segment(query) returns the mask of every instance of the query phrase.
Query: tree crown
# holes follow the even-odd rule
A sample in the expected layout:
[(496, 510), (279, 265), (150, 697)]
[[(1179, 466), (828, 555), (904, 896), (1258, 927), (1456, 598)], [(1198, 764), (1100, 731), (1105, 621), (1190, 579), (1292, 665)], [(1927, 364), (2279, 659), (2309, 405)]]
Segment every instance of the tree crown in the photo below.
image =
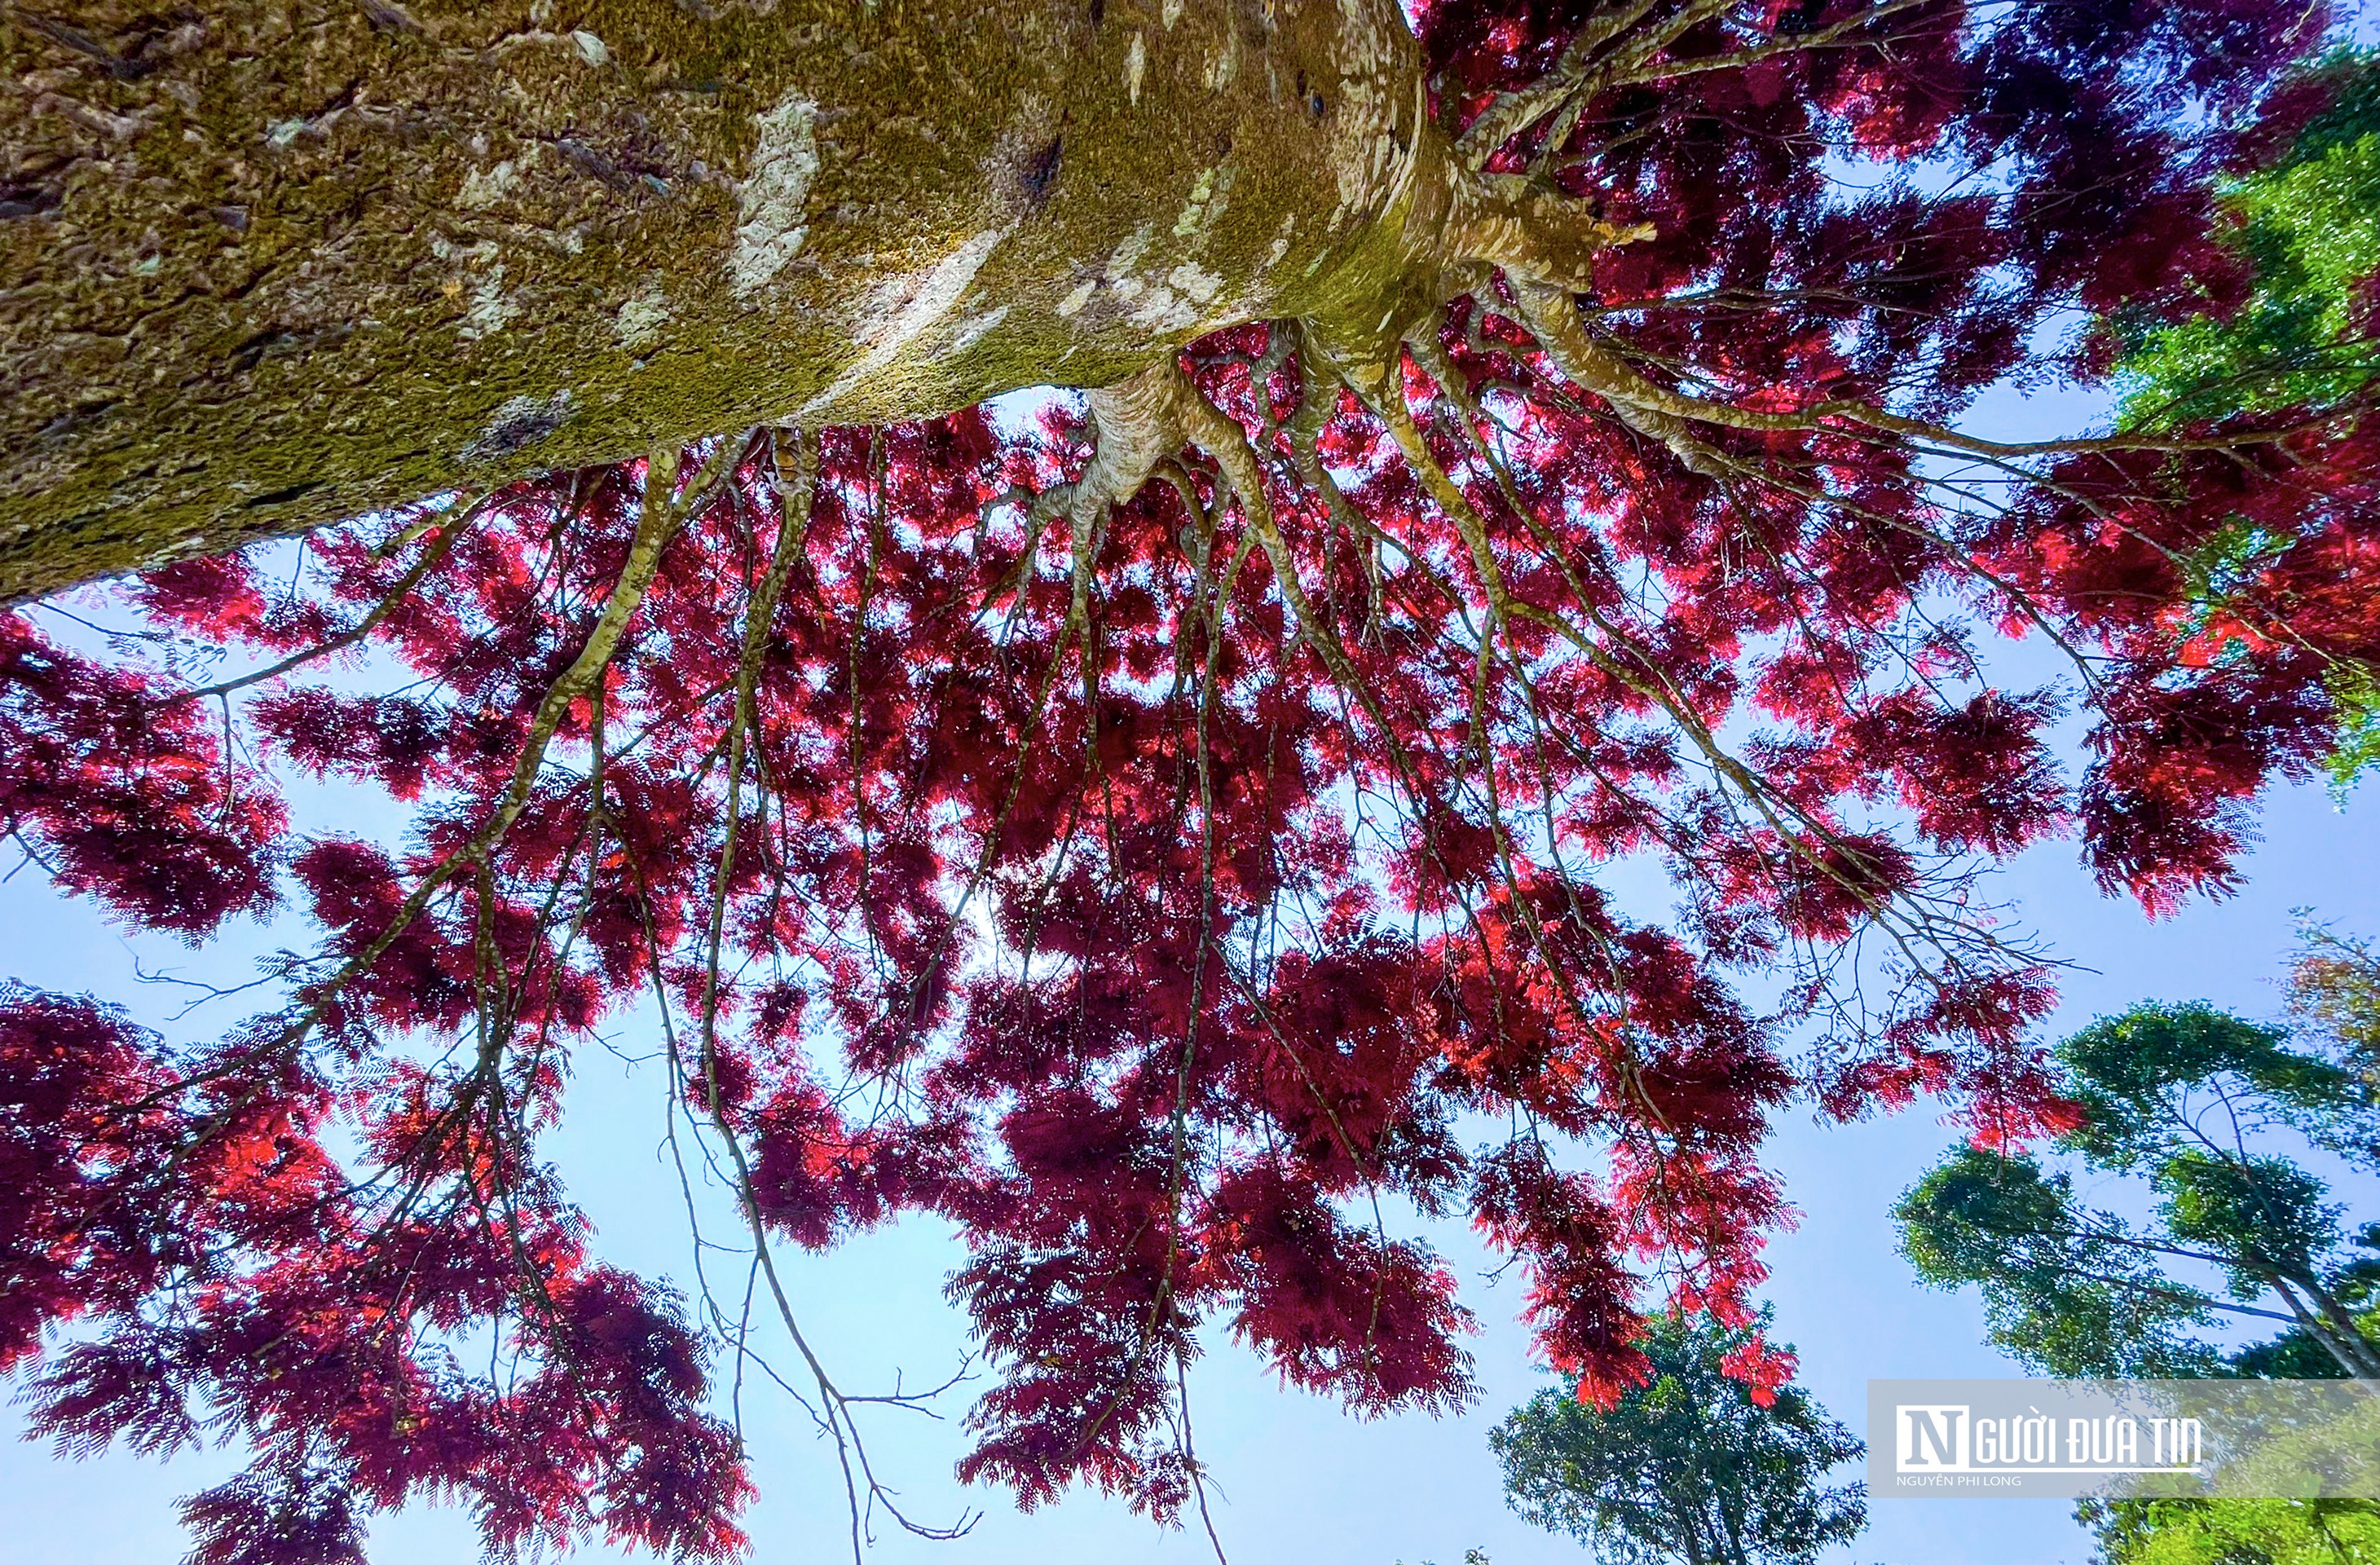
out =
[[(954, 1222), (968, 1250), (950, 1286), (996, 1367), (960, 1471), (1038, 1505), (1083, 1482), (1170, 1521), (1203, 1499), (1181, 1399), (1206, 1324), (1365, 1414), (1452, 1406), (1472, 1394), (1454, 1278), (1383, 1210), (1463, 1215), (1524, 1267), (1537, 1350), (1597, 1406), (1646, 1384), (1672, 1308), (1744, 1331), (1784, 1196), (1758, 1154), (1768, 1119), (1799, 1093), (1844, 1117), (1938, 1096), (1983, 1146), (2010, 1149), (2080, 1123), (2030, 1030), (2053, 1002), (2050, 964), (1987, 908), (1995, 860), (2066, 831), (2100, 883), (2157, 912), (2231, 886), (2258, 792), (2333, 752), (2338, 673), (2380, 661), (2374, 429), (2356, 404), (2022, 444), (1948, 422), (2010, 377), (2102, 374), (2114, 350), (2054, 328), (2123, 307), (2181, 319), (2237, 295), (2214, 184), (2322, 18), (2264, 4), (1631, 3), (1424, 7), (1408, 168), (1444, 176), (1371, 249), (1371, 283), (1295, 319), (1244, 322), (1085, 398), (871, 428), (767, 427), (374, 515), (308, 540), (290, 579), (259, 553), (164, 563), (78, 606), (132, 625), (100, 649), (55, 607), (0, 615), (0, 821), (59, 883), (138, 927), (191, 938), (278, 909), (303, 927), (261, 1014), (211, 1041), (165, 1040), (100, 1001), (12, 989), (0, 1011), (8, 1296), (0, 1350), (68, 1449), (243, 1439), (254, 1470), (189, 1503), (200, 1565), (353, 1560), (369, 1514), (424, 1492), (463, 1496), (497, 1553), (601, 1535), (687, 1557), (735, 1552), (747, 1453), (707, 1401), (711, 1350), (758, 1351), (729, 1288), (673, 1294), (602, 1264), (540, 1148), (577, 1051), (629, 1020), (654, 1036), (656, 1087), (746, 1219), (747, 1296), (772, 1310), (862, 1513), (893, 1501), (865, 1462), (859, 1397), (809, 1353), (773, 1257), (920, 1211)], [(351, 782), (407, 814), (400, 832), (293, 821), (289, 779)], [(1996, 631), (2036, 633), (2071, 672), (2061, 685), (2004, 688), (1977, 649)], [(1636, 917), (1597, 876), (1639, 856), (1669, 872), (1678, 916)], [(2265, 539), (2212, 600), (2192, 559), (2243, 520)], [(1724, 1368), (1780, 1398), (1789, 1361), (1747, 1341)], [(2068, 776), (2050, 727), (2070, 707), (2089, 759)], [(499, 1342), (496, 1367), (464, 1370), (450, 1346), (473, 1332)]]
[(1864, 1454), (1865, 1447), (1798, 1388), (1780, 1384), (1764, 1392), (1742, 1384), (1733, 1361), (1762, 1347), (1755, 1333), (1679, 1316), (1657, 1320), (1640, 1341), (1651, 1365), (1649, 1377), (1607, 1409), (1581, 1402), (1573, 1388), (1540, 1391), (1490, 1433), (1516, 1510), (1534, 1523), (1565, 1532), (1617, 1565), (1690, 1560), (1698, 1565), (1796, 1565), (1857, 1535), (1866, 1524), (1864, 1485), (1828, 1485), (1831, 1470)]

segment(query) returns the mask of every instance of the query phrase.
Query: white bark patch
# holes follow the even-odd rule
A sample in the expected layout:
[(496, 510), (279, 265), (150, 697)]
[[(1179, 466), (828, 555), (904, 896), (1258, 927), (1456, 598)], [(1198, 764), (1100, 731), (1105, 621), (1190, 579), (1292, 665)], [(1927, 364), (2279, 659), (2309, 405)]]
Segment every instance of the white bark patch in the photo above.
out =
[(1124, 72), (1124, 80), (1131, 104), (1135, 107), (1139, 103), (1147, 65), (1147, 53), (1143, 35), (1135, 30), (1127, 52)]
[(1266, 259), (1259, 270), (1267, 273), (1285, 257), (1292, 244), (1295, 222), (1294, 213), (1285, 214), (1279, 229), (1269, 247)]
[(665, 295), (657, 286), (625, 301), (615, 313), (613, 328), (613, 339), (625, 349), (640, 354), (659, 341), (672, 318)]
[[(1172, 232), (1177, 237), (1188, 237), (1209, 221), (1209, 204), (1215, 198), (1218, 170), (1211, 166), (1202, 171), (1194, 186), (1189, 199), (1174, 223)], [(1220, 214), (1220, 208), (1218, 204), (1215, 213)]]
[(729, 264), (732, 290), (742, 298), (766, 287), (797, 254), (806, 237), (805, 204), (820, 166), (815, 133), (817, 105), (791, 91), (757, 119), (760, 134), (742, 191), (738, 224)]
[(972, 316), (965, 320), (953, 335), (945, 351), (953, 356), (968, 351), (984, 336), (998, 327), (1009, 312), (1010, 306), (1002, 305), (990, 311)]
[(1085, 280), (1070, 292), (1056, 307), (1056, 314), (1062, 319), (1070, 319), (1087, 306), (1096, 291), (1098, 285), (1097, 280)]
[(868, 351), (842, 373), (832, 385), (803, 406), (805, 415), (832, 404), (894, 362), (908, 346), (958, 305), (977, 273), (1009, 231), (1002, 227), (976, 236), (930, 270), (896, 280), (880, 292), (874, 306), (854, 333), (857, 340), (868, 345)]
[(497, 263), (471, 287), (471, 297), (458, 333), (467, 341), (475, 341), (503, 332), (520, 312), (520, 307), (505, 295), (503, 288), (504, 267)]
[(1237, 30), (1226, 28), (1221, 51), (1208, 58), (1204, 76), (1205, 84), (1211, 91), (1221, 91), (1236, 78), (1239, 63)]
[[(1169, 284), (1160, 282), (1148, 285), (1129, 317), (1133, 321), (1152, 332), (1163, 333), (1183, 330), (1196, 321), (1197, 312), (1191, 301), (1179, 296)], [(1123, 294), (1123, 286), (1119, 285), (1117, 293)]]
[(1223, 285), (1221, 277), (1207, 271), (1192, 261), (1184, 261), (1173, 269), (1167, 276), (1167, 283), (1202, 307), (1212, 302)]
[(460, 262), (468, 266), (476, 266), (492, 262), (501, 255), (500, 248), (492, 240), (480, 239), (468, 246), (455, 244), (434, 230), (428, 235), (428, 243), (432, 254), (442, 261), (452, 263)]
[(520, 170), (517, 164), (510, 159), (485, 169), (474, 169), (468, 173), (455, 200), (456, 208), (468, 211), (484, 210), (499, 203), (519, 183)]
[(1143, 224), (1118, 246), (1110, 258), (1106, 273), (1111, 283), (1125, 279), (1137, 266), (1150, 241), (1152, 230), (1148, 224)]
[(1161, 19), (1164, 27), (1170, 31), (1175, 25), (1182, 14), (1184, 7), (1184, 0), (1163, 0), (1161, 10)]

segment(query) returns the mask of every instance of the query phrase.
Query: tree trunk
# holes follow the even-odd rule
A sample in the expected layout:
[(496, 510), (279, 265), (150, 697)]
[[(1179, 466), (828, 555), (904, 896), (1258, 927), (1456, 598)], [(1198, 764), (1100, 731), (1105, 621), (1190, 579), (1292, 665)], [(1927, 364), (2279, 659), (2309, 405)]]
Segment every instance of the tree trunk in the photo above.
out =
[(2314, 1328), (2318, 1338), (2352, 1377), (2368, 1381), (2380, 1380), (2380, 1348), (2368, 1338), (2336, 1293), (2324, 1286), (2319, 1279), (2309, 1273), (2297, 1273), (2289, 1279), (2311, 1303), (2311, 1313), (2319, 1316), (2320, 1325)]
[(1392, 0), (83, 0), (55, 18), (11, 9), (0, 99), (0, 245), (7, 268), (0, 297), (0, 601), (540, 468), (586, 465), (762, 421), (846, 422), (930, 415), (1032, 383), (1109, 385), (1221, 324), (1278, 315), (1358, 321), (1401, 290), (1488, 183), (1458, 172), (1427, 118), (1415, 46)]
[[(2286, 1276), (2269, 1262), (2264, 1262), (2259, 1268), (2269, 1288), (2283, 1300), (2300, 1326), (2326, 1351), (2350, 1377), (2368, 1381), (2380, 1377), (2380, 1365), (2375, 1365), (2371, 1345), (2341, 1306), (2313, 1280), (2301, 1274)], [(2311, 1307), (2300, 1294), (2301, 1289), (2317, 1304)]]

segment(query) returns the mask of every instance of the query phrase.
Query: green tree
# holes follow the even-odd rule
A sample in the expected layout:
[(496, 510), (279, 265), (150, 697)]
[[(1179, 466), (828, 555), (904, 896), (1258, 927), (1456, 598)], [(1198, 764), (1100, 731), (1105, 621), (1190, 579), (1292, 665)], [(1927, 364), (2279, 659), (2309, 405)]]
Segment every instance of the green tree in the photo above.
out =
[(1505, 1468), (1508, 1496), (1518, 1513), (1537, 1525), (1569, 1533), (1611, 1565), (1761, 1565), (1804, 1561), (1862, 1532), (1867, 1516), (1864, 1484), (1827, 1485), (1828, 1471), (1864, 1453), (1864, 1445), (1796, 1387), (1785, 1386), (1764, 1406), (1752, 1389), (1724, 1372), (1723, 1360), (1755, 1339), (1754, 1331), (1670, 1315), (1657, 1319), (1641, 1346), (1653, 1365), (1650, 1378), (1606, 1411), (1581, 1401), (1572, 1387), (1545, 1389), (1514, 1412), (1489, 1437)]
[[(1966, 1146), (1945, 1157), (1898, 1204), (1903, 1252), (1929, 1283), (1981, 1288), (1994, 1343), (2036, 1371), (2061, 1376), (2367, 1377), (2380, 1365), (2380, 1263), (2341, 1244), (2338, 1209), (2320, 1178), (2270, 1149), (2266, 1137), (2287, 1127), (2349, 1158), (2374, 1159), (2374, 1078), (2360, 1045), (2375, 1024), (2368, 948), (2311, 927), (2291, 981), (2291, 1016), (2301, 1024), (2301, 1038), (2200, 1005), (2142, 1005), (2074, 1034), (2056, 1052), (2085, 1119), (2056, 1149), (2094, 1173), (2143, 1181), (2157, 1197), (2151, 1222), (2133, 1225), (2081, 1201), (2071, 1173)], [(2353, 1565), (2380, 1557), (2380, 1507), (2362, 1500), (2168, 1500), (2084, 1502), (2076, 1516), (2097, 1533), (2102, 1565)], [(2195, 1334), (2225, 1314), (2279, 1322), (2277, 1336), (2225, 1353)], [(2212, 1267), (2226, 1284), (2220, 1296), (2171, 1275), (2177, 1261)], [(2380, 1224), (2357, 1235), (2356, 1248), (2380, 1251)]]
[[(2071, 1177), (2035, 1159), (1961, 1147), (1926, 1174), (1896, 1206), (1904, 1254), (1930, 1284), (1982, 1289), (1994, 1343), (2034, 1368), (2061, 1377), (2275, 1374), (2380, 1378), (2380, 1258), (2356, 1253), (2380, 1248), (2380, 1232), (2369, 1227), (2349, 1245), (2325, 1182), (2267, 1145), (2283, 1127), (2352, 1157), (2370, 1151), (2374, 1104), (2364, 1077), (2320, 1053), (2290, 1047), (2288, 1034), (2200, 1005), (2145, 1004), (2082, 1030), (2056, 1051), (2085, 1119), (2057, 1148), (2096, 1173), (2143, 1181), (2157, 1198), (2151, 1219), (2135, 1224), (2078, 1198)], [(2281, 1336), (2226, 1357), (2192, 1332), (2225, 1313), (2281, 1323)], [(2220, 1296), (2171, 1273), (2176, 1262), (2213, 1268), (2225, 1282)]]
[(2247, 296), (2229, 309), (2164, 323), (2119, 320), (2114, 325), (2125, 347), (2119, 373), (2130, 389), (2122, 415), (2128, 427), (2166, 427), (2235, 414), (2337, 405), (2365, 394), (2380, 371), (2371, 341), (2354, 329), (2362, 293), (2380, 267), (2380, 51), (2342, 48), (2312, 65), (2297, 90), (2327, 103), (2262, 167), (2232, 180), (2223, 199), (2234, 224), (2228, 237), (2247, 273)]
[[(2289, 981), (2288, 1014), (2300, 1034), (2319, 1040), (2362, 1080), (2367, 1091), (2380, 1097), (2380, 955), (2368, 940), (2338, 931), (2309, 917), (2302, 917)], [(2380, 1145), (2368, 1144), (2360, 1150), (2362, 1157), (2380, 1168)]]
[[(2157, 430), (2238, 415), (2335, 408), (2370, 397), (2380, 370), (2368, 321), (2380, 274), (2380, 50), (2341, 48), (2313, 65), (2298, 84), (2299, 92), (2327, 103), (2265, 165), (2233, 180), (2223, 200), (2234, 222), (2229, 239), (2247, 277), (2246, 297), (2179, 322), (2120, 318), (2111, 323), (2123, 348), (2117, 379), (2129, 388), (2119, 420), (2129, 429)], [(2329, 770), (2340, 790), (2380, 760), (2380, 685), (2368, 668), (2342, 662), (2328, 680), (2340, 727)], [(2187, 564), (2212, 602), (2250, 576), (2276, 544), (2263, 530), (2244, 521), (2194, 552)]]
[(2213, 1501), (2179, 1499), (2083, 1503), (2077, 1518), (2096, 1530), (2103, 1565), (2358, 1565), (2380, 1558), (2380, 1507), (2364, 1500), (2244, 1499)]
[(1949, 1155), (1902, 1197), (1894, 1214), (1902, 1228), (1902, 1252), (1927, 1282), (1938, 1287), (1977, 1286), (1983, 1291), (1991, 1343), (2033, 1368), (2062, 1377), (2189, 1376), (2212, 1372), (2213, 1353), (2183, 1328), (2207, 1324), (2217, 1305), (2202, 1292), (2167, 1279), (2154, 1254), (2113, 1216), (2086, 1208), (2075, 1198), (2070, 1175), (2045, 1171), (2035, 1159), (1962, 1147)]

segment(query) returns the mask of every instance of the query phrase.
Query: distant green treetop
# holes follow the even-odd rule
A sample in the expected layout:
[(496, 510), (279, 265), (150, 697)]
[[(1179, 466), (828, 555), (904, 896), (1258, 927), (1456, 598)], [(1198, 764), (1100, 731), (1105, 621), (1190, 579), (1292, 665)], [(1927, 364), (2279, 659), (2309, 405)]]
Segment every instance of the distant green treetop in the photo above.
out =
[[(2118, 421), (2128, 430), (2164, 430), (2240, 415), (2331, 410), (2371, 397), (2380, 372), (2380, 51), (2340, 47), (2310, 67), (2297, 85), (2297, 93), (2326, 96), (2327, 103), (2267, 165), (2232, 180), (2224, 199), (2236, 224), (2230, 238), (2246, 275), (2246, 296), (2233, 307), (2176, 321), (2119, 315), (2109, 322), (2122, 346), (2116, 378), (2126, 389)], [(2380, 761), (2380, 681), (2367, 665), (2341, 662), (2326, 680), (2338, 719), (2338, 743), (2327, 766), (2338, 792)], [(2205, 602), (2219, 603), (2228, 578), (2248, 576), (2282, 541), (2243, 523), (2209, 540), (2183, 562)]]
[[(2380, 1224), (2356, 1236), (2351, 1248), (2326, 1183), (2264, 1139), (2284, 1126), (2352, 1159), (2374, 1157), (2374, 1090), (2364, 1072), (2294, 1042), (2288, 1033), (2197, 1004), (2143, 1003), (2078, 1031), (2054, 1050), (2083, 1120), (2050, 1150), (2074, 1157), (2088, 1171), (2143, 1179), (2156, 1200), (2151, 1219), (2136, 1222), (2083, 1203), (2070, 1175), (2036, 1158), (1963, 1146), (1948, 1153), (1895, 1207), (1905, 1256), (1929, 1284), (1981, 1290), (1992, 1342), (2038, 1372), (2070, 1377), (2236, 1374), (2380, 1377)], [(2279, 1339), (2226, 1355), (2195, 1335), (2221, 1314), (2269, 1319), (2288, 1328)], [(2212, 1268), (2228, 1301), (2190, 1281), (2189, 1270)]]
[(1650, 1362), (1652, 1377), (1606, 1410), (1582, 1402), (1571, 1387), (1545, 1389), (1512, 1413), (1489, 1437), (1505, 1467), (1508, 1495), (1516, 1511), (1537, 1525), (1570, 1533), (1605, 1565), (1800, 1565), (1860, 1535), (1867, 1519), (1864, 1484), (1827, 1485), (1829, 1470), (1864, 1454), (1865, 1446), (1795, 1386), (1780, 1386), (1767, 1404), (1723, 1366), (1730, 1354), (1759, 1339), (1754, 1328), (1729, 1328), (1705, 1316), (1667, 1316), (1655, 1319), (1638, 1344)]
[(2374, 307), (2372, 281), (2380, 271), (2380, 51), (2340, 48), (2313, 66), (2306, 87), (2328, 91), (2330, 100), (2269, 165), (2235, 179), (2224, 199), (2237, 223), (2233, 241), (2249, 271), (2249, 294), (2235, 311), (2167, 323), (2115, 322), (2127, 347), (2119, 369), (2129, 388), (2120, 417), (2128, 428), (2164, 428), (2240, 413), (2337, 405), (2364, 393), (2380, 370), (2368, 321), (2358, 320)]

